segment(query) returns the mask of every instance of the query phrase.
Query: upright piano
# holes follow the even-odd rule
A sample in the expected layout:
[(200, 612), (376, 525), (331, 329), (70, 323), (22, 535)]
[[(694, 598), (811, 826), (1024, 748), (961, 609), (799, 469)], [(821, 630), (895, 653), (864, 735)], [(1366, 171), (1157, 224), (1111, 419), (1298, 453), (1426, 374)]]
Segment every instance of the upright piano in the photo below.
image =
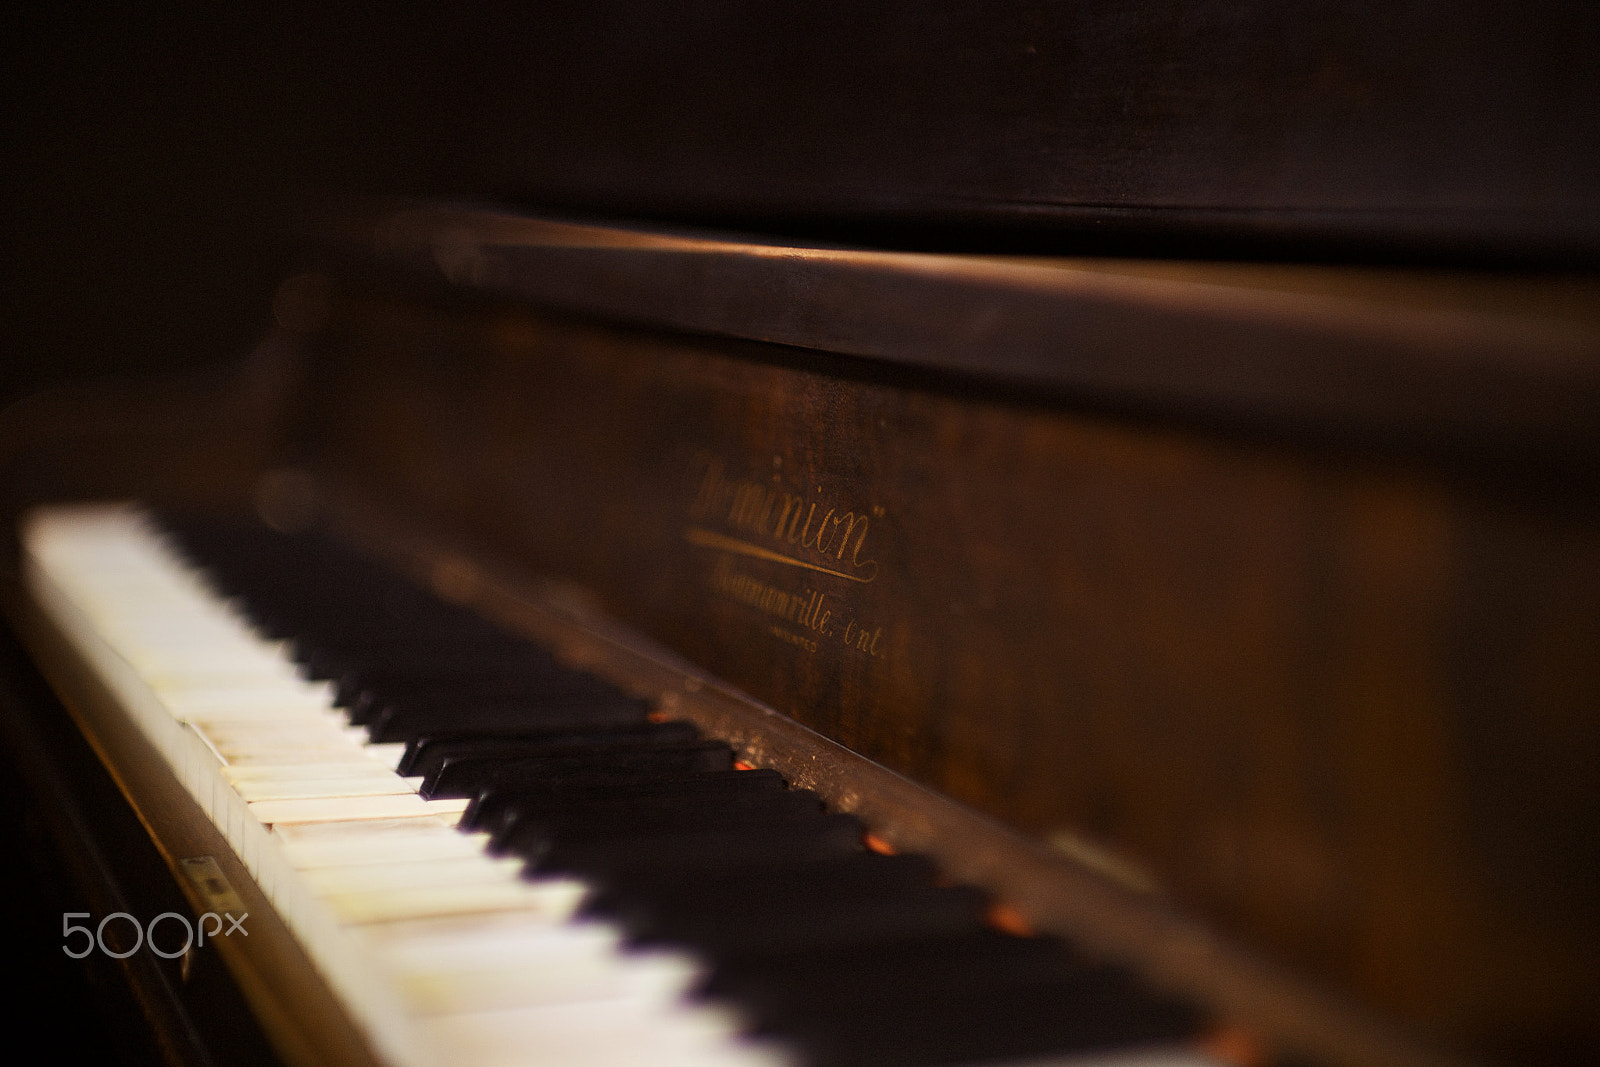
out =
[(26, 529), (9, 599), (20, 632), (180, 877), (185, 859), (225, 861), (255, 923), (282, 923), (278, 956), (232, 961), (278, 1052), (294, 1061), (394, 1055), (367, 1017), (333, 1018), (351, 979), (296, 939), (317, 924), (249, 883), (286, 877), (236, 835), (221, 843), (173, 820), (185, 769), (129, 719), (71, 621), (73, 577), (37, 532), (76, 513), (28, 510), (48, 500), (139, 500), (207, 522), (247, 513), (276, 530), (315, 530), (646, 700), (654, 717), (683, 721), (860, 822), (875, 848), (929, 857), (943, 880), (987, 893), (989, 921), (1126, 968), (1207, 1020), (1185, 1047), (1227, 1062), (1418, 1063), (1581, 1056), (1593, 1037), (1594, 763), (1600, 548), (1593, 483), (1600, 376), (1591, 286), (1365, 269), (953, 256), (753, 242), (716, 234), (555, 221), (476, 209), (409, 205), (378, 211), (277, 292), (272, 330), (230, 380), (177, 382), (136, 396), (47, 398), (14, 410), (8, 489)]
[[(624, 159), (603, 127), (579, 127), (586, 16), (533, 15), (546, 110), (529, 120), (551, 159), (509, 163), (542, 211), (423, 200), (342, 204), (320, 216), (270, 303), (271, 326), (245, 359), (223, 370), (32, 397), (4, 413), (5, 609), (24, 651), (8, 650), (6, 745), (54, 842), (70, 950), (130, 989), (138, 1022), (168, 1062), (530, 1062), (695, 1062), (1328, 1065), (1590, 1063), (1600, 1043), (1600, 285), (1595, 278), (1594, 142), (1549, 150), (1582, 129), (1584, 18), (1539, 14), (1528, 40), (1571, 39), (1548, 60), (1571, 94), (1512, 85), (1535, 55), (1463, 28), (1449, 55), (1487, 57), (1483, 84), (1552, 105), (1524, 131), (1496, 104), (1475, 118), (1444, 112), (1460, 80), (1406, 81), (1381, 45), (1425, 13), (1407, 7), (1384, 32), (1331, 18), (1279, 36), (1324, 57), (1318, 90), (1235, 128), (1147, 84), (1117, 113), (1111, 63), (1087, 62), (1057, 100), (1117, 153), (1092, 164), (1053, 126), (1054, 167), (1016, 178), (1032, 121), (1014, 115), (982, 153), (913, 182), (904, 167), (955, 149), (926, 123), (874, 144), (896, 100), (860, 91), (866, 112), (840, 117), (759, 80), (751, 103), (810, 120), (780, 152), (744, 154), (711, 103), (737, 54), (684, 81), (689, 108)], [(379, 734), (417, 703), (449, 707), (438, 743), (465, 745), (469, 726), (539, 747), (556, 728), (598, 732), (618, 769), (638, 737), (727, 762), (706, 781), (765, 782), (845, 844), (821, 860), (727, 829), (746, 874), (619, 769), (578, 801), (667, 827), (656, 840), (588, 812), (576, 823), (635, 852), (602, 862), (558, 833), (495, 860), (460, 853), (456, 820), (489, 819), (485, 792), (453, 794), (414, 733)], [(309, 664), (345, 641), (279, 594), (292, 586), (398, 657), (378, 670), (411, 678), (421, 640), (451, 647), (444, 673), (478, 703), (354, 686)], [(639, 991), (556, 995), (512, 951), (552, 907), (572, 943), (606, 942), (669, 1023), (646, 1028)], [(369, 813), (311, 817), (302, 782), (333, 780), (228, 748), (263, 704), (326, 740)], [(428, 840), (407, 874), (441, 893), (510, 869), (480, 903), (400, 915), (396, 889), (362, 894), (367, 831), (325, 848), (313, 839), (364, 818)], [(1000, 29), (957, 18), (923, 28), (945, 51), (900, 53), (855, 81), (941, 85), (932, 55), (1016, 54), (1048, 72), (1050, 35), (1014, 4)], [(535, 697), (516, 680), (465, 680), (490, 648), (625, 719), (474, 719)], [(1143, 51), (1229, 39), (1215, 19), (1155, 25), (1080, 4), (1073, 34)], [(511, 915), (493, 965), (452, 956), (459, 989), (407, 964), (478, 912)], [(860, 869), (917, 885), (873, 923), (809, 909)], [(250, 932), (161, 956), (127, 931), (237, 911)], [(695, 915), (694, 933), (643, 934), (610, 862)], [(603, 71), (692, 49), (695, 33), (643, 50), (647, 5), (623, 5), (635, 24)], [(617, 113), (661, 110), (642, 76), (604, 87)], [(1017, 94), (991, 85), (953, 113), (983, 147), (982, 115)], [(271, 701), (201, 687), (231, 656)], [(523, 747), (521, 768), (566, 782), (568, 757)], [(519, 1028), (471, 1030), (468, 987)], [(957, 951), (916, 923), (965, 909)], [(1302, 144), (1267, 122), (1299, 108), (1320, 121)], [(198, 665), (151, 638), (165, 626), (210, 650)], [(1434, 107), (1404, 113), (1370, 102), (1376, 83)], [(949, 1039), (887, 1043), (912, 1018)], [(744, 33), (699, 11), (699, 36)], [(1256, 56), (1258, 90), (1284, 62)], [(866, 36), (897, 41), (898, 14)]]

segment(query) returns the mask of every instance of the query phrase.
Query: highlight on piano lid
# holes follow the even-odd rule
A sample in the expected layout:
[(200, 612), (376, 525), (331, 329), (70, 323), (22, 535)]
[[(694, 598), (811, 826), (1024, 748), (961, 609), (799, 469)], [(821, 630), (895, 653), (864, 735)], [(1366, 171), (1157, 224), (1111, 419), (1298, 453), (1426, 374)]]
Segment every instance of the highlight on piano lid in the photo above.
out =
[(1600, 20), (1588, 6), (1313, 5), (1290, 20), (1260, 4), (1041, 3), (747, 6), (604, 0), (469, 14), (222, 13), (180, 25), (145, 13), (18, 16), (6, 55), (14, 144), (0, 428), (0, 764), (5, 771), (17, 1038), (38, 1031), (62, 1058), (184, 1064), (611, 1064), (1109, 1067), (1590, 1064), (1600, 1057)]

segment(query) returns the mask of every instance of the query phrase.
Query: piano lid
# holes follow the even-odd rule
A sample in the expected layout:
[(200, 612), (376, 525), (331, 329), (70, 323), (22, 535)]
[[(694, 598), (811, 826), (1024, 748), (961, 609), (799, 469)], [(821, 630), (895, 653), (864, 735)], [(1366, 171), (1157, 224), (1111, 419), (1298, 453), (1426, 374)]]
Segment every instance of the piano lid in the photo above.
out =
[(1156, 417), (1347, 442), (1533, 457), (1564, 464), (1594, 458), (1600, 441), (1600, 284), (1589, 274), (1539, 275), (1434, 269), (892, 252), (681, 229), (562, 221), (492, 211), (432, 207), (395, 211), (350, 237), (362, 256), (374, 240), (379, 263), (458, 290), (653, 327), (774, 343), (927, 372), (992, 390)]

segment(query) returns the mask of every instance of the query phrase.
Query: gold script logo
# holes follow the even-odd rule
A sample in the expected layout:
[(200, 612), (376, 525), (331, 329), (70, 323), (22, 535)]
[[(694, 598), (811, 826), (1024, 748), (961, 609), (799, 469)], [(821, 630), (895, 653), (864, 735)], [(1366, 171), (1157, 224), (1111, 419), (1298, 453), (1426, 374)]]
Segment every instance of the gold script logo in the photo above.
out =
[(685, 539), (692, 544), (815, 571), (862, 583), (874, 582), (880, 568), (868, 544), (872, 518), (863, 510), (847, 509), (824, 497), (795, 492), (780, 484), (728, 477), (721, 459), (703, 456), (704, 471), (689, 510), (691, 523), (684, 531)]

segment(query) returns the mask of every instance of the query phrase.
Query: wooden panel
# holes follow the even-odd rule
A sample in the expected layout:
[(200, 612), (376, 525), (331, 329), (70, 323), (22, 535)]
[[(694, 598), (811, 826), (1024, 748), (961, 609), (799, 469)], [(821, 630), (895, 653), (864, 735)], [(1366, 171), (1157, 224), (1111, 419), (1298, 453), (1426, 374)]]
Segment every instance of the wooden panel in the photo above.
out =
[(521, 303), (647, 326), (771, 342), (945, 373), (1057, 399), (1307, 437), (1540, 458), (1574, 465), (1600, 456), (1600, 283), (1595, 276), (1115, 259), (935, 255), (784, 244), (643, 227), (580, 225), (492, 212), (429, 208), (390, 213), (345, 244), (408, 275)]
[(972, 395), (810, 352), (635, 332), (531, 314), (422, 312), (374, 303), (355, 307), (323, 352), (312, 436), (324, 467), (507, 558), (582, 582), (616, 615), (826, 736), (1197, 911), (1272, 955), (1452, 1043), (1514, 1056), (1595, 1043), (1597, 766), (1600, 740), (1589, 713), (1600, 704), (1600, 519), (1591, 496), (1512, 488), (1489, 473), (1260, 443)]
[(878, 224), (898, 241), (1015, 240), (1123, 249), (1138, 245), (1203, 255), (1246, 241), (1297, 257), (1333, 251), (1595, 255), (1599, 77), (1593, 60), (1600, 35), (1592, 6), (1559, 2), (1518, 9), (1482, 0), (1451, 5), (1323, 0), (1288, 11), (1266, 2), (1160, 4), (1105, 0), (1000, 0), (982, 5), (824, 2), (778, 13), (759, 5), (611, 0), (578, 10), (539, 5), (479, 36), (473, 67), (445, 91), (480, 85), (491, 103), (477, 108), (488, 174), (522, 201), (627, 215), (765, 223), (755, 228)]

